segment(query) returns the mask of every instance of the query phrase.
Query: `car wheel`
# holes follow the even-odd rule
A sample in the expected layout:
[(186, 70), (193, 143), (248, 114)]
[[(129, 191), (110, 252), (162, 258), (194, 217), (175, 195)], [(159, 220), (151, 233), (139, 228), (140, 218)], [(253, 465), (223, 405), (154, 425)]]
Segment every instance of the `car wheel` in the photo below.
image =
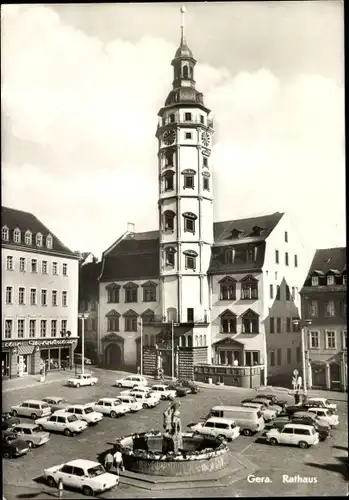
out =
[(218, 434), (218, 439), (221, 439), (222, 441), (227, 439), (226, 438), (224, 435), (220, 434), (219, 436)]
[(308, 443), (304, 441), (300, 441), (299, 443), (299, 447), (303, 449), (307, 449), (308, 447)]
[(51, 487), (56, 487), (56, 483), (53, 477), (51, 476), (50, 475), (47, 479), (47, 484)]
[(41, 432), (42, 430), (43, 432), (44, 428), (42, 425), (38, 425), (38, 426)]
[(149, 407), (150, 406), (146, 403), (144, 403), (143, 406), (144, 409), (148, 409)]
[(250, 429), (245, 429), (244, 428), (243, 433), (245, 436), (250, 436), (252, 434)]
[(91, 386), (94, 386), (95, 382), (92, 382), (91, 380)]
[(28, 445), (30, 449), (34, 448), (34, 443), (32, 441), (28, 441)]
[(88, 486), (84, 486), (82, 490), (84, 495), (89, 496), (93, 496), (93, 492), (92, 488)]
[(3, 451), (3, 457), (7, 459), (11, 458), (11, 454), (10, 453), (5, 451), (4, 453)]
[(120, 382), (119, 384), (118, 382), (117, 387), (122, 388), (122, 384)]
[(273, 446), (278, 444), (278, 442), (276, 438), (270, 438), (270, 441), (269, 441), (272, 446), (273, 444)]
[(31, 416), (32, 420), (36, 420), (38, 418), (36, 414), (34, 413), (32, 413)]
[(17, 411), (13, 410), (12, 409), (11, 414), (12, 416), (16, 417), (18, 415)]
[(76, 387), (79, 388), (80, 386), (79, 382), (78, 384), (77, 382)]
[(72, 435), (72, 433), (67, 427), (64, 431), (64, 435), (68, 437)]
[(116, 418), (117, 416), (116, 412), (115, 411), (111, 411), (110, 414), (110, 415), (112, 418)]

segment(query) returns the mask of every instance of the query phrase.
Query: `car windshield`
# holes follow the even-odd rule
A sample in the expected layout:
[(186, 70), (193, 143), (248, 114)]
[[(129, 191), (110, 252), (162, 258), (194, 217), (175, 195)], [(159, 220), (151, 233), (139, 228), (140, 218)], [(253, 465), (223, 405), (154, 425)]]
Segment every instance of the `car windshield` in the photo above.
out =
[(40, 426), (39, 428), (38, 426), (33, 428), (32, 427), (32, 432), (35, 433), (41, 432)]
[(15, 435), (8, 435), (10, 436), (6, 436), (6, 441), (9, 442), (13, 441), (18, 437)]
[(89, 414), (95, 411), (93, 409), (92, 407), (87, 407), (88, 408), (85, 408), (84, 412), (86, 413), (84, 414)]
[(89, 469), (88, 470), (87, 472), (89, 477), (93, 478), (101, 475), (105, 473), (105, 470), (102, 465), (97, 465)]
[(49, 408), (49, 405), (47, 403), (43, 403), (42, 405), (42, 409), (47, 408)]
[(77, 415), (69, 415), (67, 418), (68, 422), (73, 422), (78, 420), (76, 416)]
[(325, 400), (324, 403), (326, 405), (330, 405), (330, 402), (327, 400)]
[(118, 399), (113, 401), (113, 405), (116, 406), (122, 404), (122, 401)]

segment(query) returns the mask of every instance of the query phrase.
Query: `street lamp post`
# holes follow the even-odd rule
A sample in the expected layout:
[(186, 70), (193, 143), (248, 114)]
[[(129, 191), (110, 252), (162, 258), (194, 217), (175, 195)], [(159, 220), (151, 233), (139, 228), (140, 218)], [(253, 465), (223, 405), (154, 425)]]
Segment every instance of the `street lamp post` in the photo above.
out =
[(293, 321), (294, 326), (300, 326), (301, 328), (301, 342), (302, 360), (302, 364), (303, 386), (303, 390), (305, 396), (307, 393), (307, 371), (306, 360), (305, 339), (305, 328), (310, 325), (311, 325), (312, 321), (310, 320), (302, 320), (298, 319)]
[(140, 371), (141, 377), (143, 374), (143, 319), (141, 316), (140, 323), (140, 328), (141, 328), (140, 332), (141, 336), (140, 343), (141, 347), (140, 348)]
[(85, 325), (85, 321), (89, 316), (89, 315), (84, 313), (80, 313), (79, 315), (78, 313), (78, 319), (79, 317), (82, 321), (82, 334), (81, 338), (82, 348), (82, 374), (84, 374), (84, 368), (85, 364), (84, 359), (84, 339)]

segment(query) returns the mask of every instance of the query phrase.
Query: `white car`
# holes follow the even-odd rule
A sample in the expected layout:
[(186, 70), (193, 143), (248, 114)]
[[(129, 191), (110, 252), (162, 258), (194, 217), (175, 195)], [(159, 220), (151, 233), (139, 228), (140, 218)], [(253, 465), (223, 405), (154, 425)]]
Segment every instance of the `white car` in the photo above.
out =
[(130, 391), (129, 395), (133, 395), (135, 393), (140, 393), (146, 395), (151, 395), (159, 401), (161, 400), (161, 394), (158, 392), (157, 391), (153, 392), (151, 390), (149, 387), (137, 387)]
[(75, 415), (66, 414), (65, 410), (61, 410), (56, 412), (52, 415), (48, 417), (38, 419), (34, 422), (42, 429), (49, 431), (53, 431), (62, 433), (67, 436), (70, 436), (79, 433), (83, 432), (87, 427), (87, 423), (85, 421), (77, 419)]
[(159, 394), (161, 399), (164, 400), (174, 400), (176, 396), (176, 390), (171, 389), (167, 386), (164, 384), (156, 384), (151, 387), (150, 395), (151, 394)]
[(79, 420), (84, 420), (90, 425), (94, 425), (103, 420), (103, 414), (94, 410), (93, 404), (78, 404), (71, 406), (67, 407), (64, 411), (67, 413), (76, 415)]
[(218, 437), (226, 439), (233, 440), (237, 438), (240, 434), (240, 427), (236, 425), (235, 421), (231, 419), (217, 418), (212, 417), (203, 422), (198, 423), (190, 427), (191, 431), (203, 435)]
[(147, 386), (148, 382), (146, 378), (142, 376), (138, 375), (131, 375), (124, 378), (116, 380), (115, 385), (118, 387), (128, 387), (133, 388), (137, 386)]
[(18, 416), (31, 417), (34, 421), (39, 417), (43, 417), (47, 416), (51, 414), (51, 409), (47, 403), (43, 401), (39, 400), (27, 400), (20, 404), (11, 406), (11, 414), (14, 416), (20, 415)]
[(115, 398), (101, 398), (96, 402), (91, 405), (95, 411), (102, 413), (103, 415), (107, 415), (113, 418), (116, 418), (124, 415), (130, 411), (129, 406), (123, 403), (119, 399)]
[(315, 430), (313, 426), (306, 425), (300, 424), (294, 424), (290, 423), (285, 425), (281, 430), (274, 428), (266, 433), (267, 440), (270, 444), (274, 445), (279, 444), (285, 444), (298, 446), (303, 449), (307, 448), (312, 445), (315, 445), (319, 443), (319, 434)]
[(77, 459), (60, 465), (51, 467), (44, 470), (44, 476), (49, 486), (57, 488), (59, 480), (62, 480), (63, 486), (68, 488), (79, 489), (86, 495), (90, 497), (94, 495), (111, 489), (119, 484), (119, 476), (106, 472), (103, 466), (97, 462), (95, 462), (88, 460)]
[(337, 414), (333, 414), (331, 410), (325, 408), (310, 407), (307, 411), (319, 417), (319, 424), (321, 424), (321, 421), (325, 421), (332, 427), (337, 426), (339, 423), (339, 418)]
[(130, 396), (131, 396), (137, 400), (138, 402), (142, 403), (143, 408), (153, 408), (158, 405), (160, 401), (160, 397), (154, 397), (154, 395), (147, 394), (140, 392), (134, 391), (136, 392), (131, 392)]
[(69, 386), (70, 386), (78, 388), (81, 386), (91, 386), (95, 385), (98, 381), (98, 377), (94, 377), (90, 374), (80, 374), (75, 377), (68, 379), (67, 384)]
[(309, 398), (308, 401), (311, 405), (311, 403), (315, 403), (324, 408), (326, 408), (330, 410), (335, 413), (337, 410), (337, 405), (333, 403), (329, 403), (331, 402), (325, 398), (320, 398), (314, 397), (316, 398)]
[(143, 407), (142, 403), (138, 401), (134, 398), (131, 396), (119, 396), (118, 399), (123, 404), (128, 406), (130, 410), (130, 412), (136, 412), (142, 409)]
[(48, 396), (50, 397), (45, 397), (41, 400), (45, 402), (50, 406), (52, 413), (56, 411), (65, 409), (66, 407), (70, 405), (64, 398), (57, 396)]
[(276, 411), (272, 409), (267, 407), (264, 403), (259, 403), (247, 402), (242, 404), (243, 407), (254, 408), (259, 409), (265, 421), (268, 422), (276, 418), (277, 413)]
[(139, 385), (141, 386), (136, 386), (132, 388), (127, 389), (122, 391), (120, 391), (119, 395), (122, 396), (129, 396), (131, 392), (137, 391), (140, 392), (149, 393), (151, 390), (151, 388), (146, 386), (143, 386)]

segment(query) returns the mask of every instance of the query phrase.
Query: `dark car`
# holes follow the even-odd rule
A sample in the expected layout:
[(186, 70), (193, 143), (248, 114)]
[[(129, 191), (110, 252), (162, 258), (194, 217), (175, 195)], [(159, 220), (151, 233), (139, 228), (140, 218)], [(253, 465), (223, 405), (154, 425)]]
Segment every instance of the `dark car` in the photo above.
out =
[(191, 389), (188, 387), (183, 386), (180, 382), (173, 382), (168, 385), (168, 387), (169, 389), (176, 390), (176, 395), (179, 397), (183, 397), (190, 393), (191, 393)]
[(319, 434), (319, 438), (322, 442), (330, 436), (330, 427), (328, 426), (320, 425), (317, 421), (317, 419), (315, 415), (311, 413), (296, 412), (291, 419), (292, 423), (307, 425), (312, 425)]
[(307, 412), (309, 408), (320, 408), (322, 407), (320, 402), (316, 401), (312, 402), (302, 403), (295, 405), (287, 405), (284, 407), (284, 411), (288, 413), (286, 414), (292, 415), (297, 412)]
[(185, 388), (189, 388), (191, 392), (191, 393), (196, 394), (200, 391), (200, 387), (192, 381), (188, 380), (185, 380), (181, 381), (181, 386)]
[(27, 442), (19, 438), (17, 434), (10, 431), (2, 431), (2, 453), (4, 458), (11, 458), (18, 457), (25, 454), (29, 451), (29, 447)]
[(287, 403), (287, 401), (285, 400), (281, 400), (275, 395), (268, 393), (259, 393), (254, 397), (258, 399), (261, 398), (268, 399), (272, 403), (276, 405), (282, 406), (282, 407), (286, 405)]
[(11, 428), (20, 423), (20, 419), (17, 417), (12, 416), (10, 413), (2, 413), (1, 429), (4, 430)]
[(291, 421), (288, 415), (279, 416), (274, 419), (272, 421), (265, 424), (264, 432), (264, 436), (270, 429), (276, 428), (281, 431), (284, 427), (287, 424), (291, 422)]

